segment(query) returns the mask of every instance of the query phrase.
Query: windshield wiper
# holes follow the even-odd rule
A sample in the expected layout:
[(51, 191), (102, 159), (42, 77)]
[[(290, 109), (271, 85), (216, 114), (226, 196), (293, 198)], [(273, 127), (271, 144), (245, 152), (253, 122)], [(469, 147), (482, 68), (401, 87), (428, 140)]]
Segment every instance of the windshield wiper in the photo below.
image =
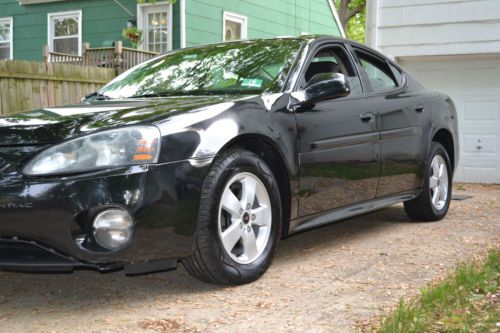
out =
[(174, 91), (170, 92), (166, 92), (150, 93), (135, 95), (127, 98), (142, 98), (161, 97), (182, 96), (190, 95), (194, 95), (194, 93), (190, 91)]
[(238, 94), (252, 93), (254, 94), (259, 92), (243, 90), (241, 91), (235, 90), (194, 90), (190, 91), (179, 91), (165, 92), (151, 93), (136, 95), (127, 98), (144, 98), (159, 97), (182, 96), (191, 96), (214, 95)]
[(146, 94), (134, 95), (127, 98), (132, 98), (130, 99), (137, 98), (146, 98), (157, 97), (172, 96), (173, 94), (155, 93), (148, 93)]
[(93, 92), (93, 93), (87, 95), (82, 99), (85, 101), (89, 99), (98, 100), (108, 100), (112, 99), (111, 97), (101, 93), (97, 92)]

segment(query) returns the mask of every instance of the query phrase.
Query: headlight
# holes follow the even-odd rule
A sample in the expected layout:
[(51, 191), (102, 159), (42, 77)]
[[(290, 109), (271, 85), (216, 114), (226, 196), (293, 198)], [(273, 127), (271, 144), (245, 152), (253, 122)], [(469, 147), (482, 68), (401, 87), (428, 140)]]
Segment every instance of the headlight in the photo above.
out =
[(118, 166), (152, 163), (157, 162), (160, 148), (160, 134), (159, 129), (153, 126), (136, 126), (104, 131), (92, 134), (59, 144), (43, 151), (27, 164), (22, 172), (27, 175), (43, 175), (80, 172)]

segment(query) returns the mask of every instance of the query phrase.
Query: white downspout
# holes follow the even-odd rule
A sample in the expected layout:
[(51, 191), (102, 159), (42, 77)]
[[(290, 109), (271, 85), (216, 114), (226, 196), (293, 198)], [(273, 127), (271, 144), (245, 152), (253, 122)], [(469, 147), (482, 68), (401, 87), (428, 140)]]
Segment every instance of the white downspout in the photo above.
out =
[(378, 0), (367, 1), (367, 5), (366, 12), (367, 10), (366, 23), (366, 44), (374, 49), (379, 50), (378, 45), (378, 37), (379, 15), (379, 11)]
[(187, 0), (180, 0), (180, 47), (185, 49), (186, 45), (186, 21), (185, 8), (186, 10), (185, 1)]

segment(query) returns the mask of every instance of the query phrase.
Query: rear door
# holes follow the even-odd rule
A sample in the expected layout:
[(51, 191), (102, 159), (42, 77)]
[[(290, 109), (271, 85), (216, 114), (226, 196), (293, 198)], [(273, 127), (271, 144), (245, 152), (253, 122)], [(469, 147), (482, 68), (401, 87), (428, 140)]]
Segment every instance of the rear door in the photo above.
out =
[(412, 92), (408, 89), (403, 73), (394, 65), (382, 57), (365, 49), (353, 46), (359, 69), (363, 74), (372, 97), (378, 107), (381, 135), (380, 147), (381, 151), (381, 165), (380, 180), (377, 191), (377, 197), (403, 192), (421, 187), (422, 183), (426, 149), (428, 140), (424, 140), (423, 130), (425, 122), (430, 122), (430, 112), (426, 108), (426, 103), (423, 99), (421, 92), (416, 90)]
[(312, 53), (297, 89), (302, 91), (315, 74), (335, 72), (343, 74), (350, 81), (351, 91), (350, 96), (318, 102), (310, 109), (298, 110), (295, 114), (299, 136), (300, 184), (299, 216), (307, 216), (356, 203), (373, 199), (376, 194), (379, 172), (379, 132), (377, 126), (378, 113), (374, 101), (364, 95), (360, 78), (353, 63), (352, 57), (344, 45), (340, 43), (334, 43), (321, 46)]

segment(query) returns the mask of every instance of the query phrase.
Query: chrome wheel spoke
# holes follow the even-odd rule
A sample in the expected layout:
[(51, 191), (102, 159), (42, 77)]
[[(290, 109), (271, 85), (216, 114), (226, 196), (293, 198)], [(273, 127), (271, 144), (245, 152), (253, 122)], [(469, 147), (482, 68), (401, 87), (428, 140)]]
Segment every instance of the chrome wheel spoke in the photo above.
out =
[(439, 187), (436, 187), (434, 190), (432, 197), (432, 203), (435, 205), (437, 205), (438, 202), (437, 201), (439, 197)]
[(439, 190), (440, 194), (440, 196), (439, 200), (445, 201), (447, 197), (447, 187), (445, 187), (444, 183), (442, 183)]
[(435, 177), (439, 177), (439, 164), (437, 160), (435, 159), (434, 159), (431, 166), (433, 171), (433, 174)]
[(435, 155), (431, 162), (431, 166), (432, 174), (429, 179), (429, 186), (431, 194), (431, 202), (435, 209), (440, 210), (446, 205), (448, 197), (448, 172), (446, 163), (444, 159), (441, 155)]
[(247, 210), (252, 208), (255, 200), (256, 190), (256, 186), (257, 184), (255, 179), (254, 178), (246, 177), (242, 183), (242, 187), (241, 206), (245, 209)]
[(435, 176), (431, 176), (433, 177), (430, 177), (429, 186), (432, 189), (434, 189), (438, 187), (438, 183), (439, 179)]
[(445, 166), (443, 162), (442, 164), (439, 165), (439, 169), (438, 174), (439, 179), (442, 179), (443, 177), (444, 170)]
[(226, 250), (226, 251), (231, 252), (234, 247), (238, 241), (239, 241), (242, 236), (242, 230), (241, 222), (233, 222), (223, 233), (222, 231), (221, 239)]
[(257, 242), (254, 230), (250, 226), (250, 228), (243, 232), (242, 240), (243, 246), (243, 256), (244, 256), (249, 259), (255, 257), (258, 253)]
[(264, 226), (270, 226), (272, 221), (272, 218), (271, 211), (270, 207), (265, 206), (261, 206), (253, 210), (252, 209), (252, 214), (255, 218), (256, 219), (252, 220), (252, 225), (263, 227)]
[(221, 204), (222, 208), (230, 214), (232, 218), (239, 218), (241, 213), (242, 207), (241, 203), (238, 199), (230, 189), (228, 189), (224, 191), (221, 201)]

